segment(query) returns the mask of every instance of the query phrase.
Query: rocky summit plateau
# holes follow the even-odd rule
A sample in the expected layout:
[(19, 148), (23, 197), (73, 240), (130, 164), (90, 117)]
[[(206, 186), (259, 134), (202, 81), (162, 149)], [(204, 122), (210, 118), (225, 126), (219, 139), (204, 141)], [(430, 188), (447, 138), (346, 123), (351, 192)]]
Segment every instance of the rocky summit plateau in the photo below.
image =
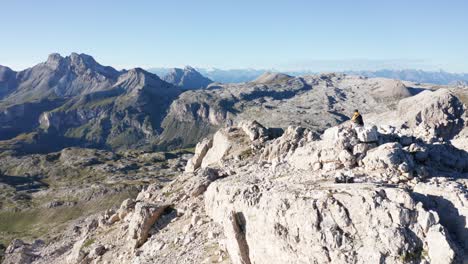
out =
[[(296, 77), (280, 73), (265, 73), (253, 81), (242, 83), (210, 83), (185, 86), (184, 80), (193, 74), (193, 68), (173, 72), (163, 79), (142, 69), (116, 70), (99, 64), (89, 55), (75, 54), (65, 57), (53, 53), (46, 62), (20, 72), (0, 66), (1, 125), (0, 186), (0, 252), (2, 263), (153, 263), (410, 263), (439, 264), (468, 262), (468, 91), (465, 86), (423, 84), (384, 78), (373, 78), (335, 73), (318, 74)], [(357, 126), (349, 120), (355, 108), (364, 116), (364, 126)]]

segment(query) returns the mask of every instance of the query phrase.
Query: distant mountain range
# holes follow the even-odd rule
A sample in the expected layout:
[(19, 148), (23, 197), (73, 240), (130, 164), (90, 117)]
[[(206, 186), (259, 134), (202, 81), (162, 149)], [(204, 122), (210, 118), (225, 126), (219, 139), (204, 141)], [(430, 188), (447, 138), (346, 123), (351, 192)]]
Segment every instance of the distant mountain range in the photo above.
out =
[(448, 84), (455, 84), (459, 82), (468, 82), (468, 73), (450, 73), (442, 71), (427, 71), (407, 69), (408, 70), (389, 70), (367, 71), (354, 71), (344, 72), (349, 74), (360, 75), (368, 77), (381, 77), (393, 79), (397, 79), (406, 81), (410, 81), (420, 83), (428, 83), (445, 85)]
[[(261, 70), (197, 70), (191, 67), (153, 70), (158, 75), (139, 68), (121, 71), (98, 63), (90, 55), (73, 53), (64, 57), (58, 54), (51, 54), (46, 61), (18, 73), (5, 66), (0, 66), (0, 153), (29, 153), (54, 151), (71, 146), (90, 147), (116, 150), (132, 148), (155, 150), (172, 149), (191, 146), (223, 125), (236, 122), (242, 118), (267, 120), (270, 116), (278, 116), (280, 112), (285, 115), (281, 122), (269, 124), (275, 126), (307, 123), (310, 128), (317, 131), (347, 119), (348, 107), (338, 106), (334, 103), (349, 95), (331, 92), (330, 87), (340, 87), (350, 80), (363, 86), (377, 88), (379, 96), (365, 99), (367, 106), (373, 100), (390, 100), (393, 96), (382, 98), (383, 94), (405, 88), (401, 82), (388, 79), (369, 79), (336, 73), (314, 75), (294, 77), (303, 74), (298, 72), (286, 74), (274, 73), (265, 73)], [(436, 83), (464, 82), (468, 77), (464, 74), (432, 73), (417, 71), (380, 71), (376, 72), (352, 72), (360, 75)], [(305, 109), (312, 109), (309, 104), (296, 108), (293, 98), (298, 98), (305, 94), (304, 101), (312, 103), (312, 98), (322, 98), (315, 105), (327, 101), (330, 107), (319, 111), (327, 111), (331, 114), (318, 123)], [(297, 117), (303, 112), (305, 117), (291, 119), (291, 115)], [(355, 101), (352, 107), (358, 107), (362, 102)]]
[[(468, 73), (452, 73), (441, 71), (426, 71), (410, 69), (406, 69), (404, 70), (388, 70), (366, 71), (345, 71), (344, 73), (369, 77), (381, 77), (421, 83), (428, 83), (445, 85), (446, 84), (453, 84), (459, 82), (468, 82)], [(270, 72), (273, 70), (237, 69), (228, 70), (197, 68), (198, 71), (205, 76), (216, 82), (225, 83), (238, 83), (251, 81), (255, 79), (266, 72)], [(305, 71), (286, 71), (285, 73), (294, 76), (301, 76), (311, 74), (317, 74), (317, 72)], [(168, 68), (152, 68), (147, 70), (161, 76), (166, 74), (171, 70)]]
[[(261, 75), (268, 71), (266, 70), (242, 69), (223, 70), (214, 68), (215, 69), (195, 68), (198, 72), (215, 82), (226, 83), (237, 83), (248, 82), (254, 80)], [(147, 71), (149, 71), (158, 75), (159, 76), (164, 76), (168, 74), (173, 68), (151, 68)]]

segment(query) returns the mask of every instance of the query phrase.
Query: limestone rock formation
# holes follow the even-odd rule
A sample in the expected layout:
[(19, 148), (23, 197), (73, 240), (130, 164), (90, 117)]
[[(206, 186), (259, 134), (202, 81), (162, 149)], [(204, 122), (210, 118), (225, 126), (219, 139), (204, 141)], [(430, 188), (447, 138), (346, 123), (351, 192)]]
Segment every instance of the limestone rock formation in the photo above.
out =
[(137, 248), (144, 244), (147, 240), (149, 231), (153, 224), (158, 220), (165, 210), (169, 205), (157, 205), (149, 204), (141, 202), (137, 202), (135, 206), (134, 212), (129, 224), (129, 239), (134, 242), (134, 247)]
[(447, 140), (451, 139), (461, 131), (465, 127), (464, 114), (465, 112), (463, 103), (450, 91), (446, 89), (440, 89), (436, 91), (424, 91), (417, 95), (402, 100), (398, 103), (398, 107), (396, 111), (387, 113), (371, 118), (371, 123), (380, 124), (384, 122), (388, 125), (392, 125), (401, 128), (407, 128), (411, 130), (413, 135), (427, 140), (436, 140), (440, 139)]

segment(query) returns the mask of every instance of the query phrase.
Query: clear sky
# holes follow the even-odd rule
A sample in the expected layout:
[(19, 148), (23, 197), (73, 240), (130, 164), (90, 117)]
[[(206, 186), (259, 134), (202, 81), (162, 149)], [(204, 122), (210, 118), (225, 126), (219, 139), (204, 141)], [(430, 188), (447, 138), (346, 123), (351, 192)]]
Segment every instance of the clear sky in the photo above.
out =
[(65, 55), (74, 52), (91, 54), (100, 63), (118, 68), (184, 66), (230, 68), (272, 68), (284, 70), (308, 69), (313, 70), (373, 69), (382, 68), (417, 68), (429, 70), (441, 69), (454, 72), (468, 72), (468, 0), (391, 0), (387, 1), (371, 0), (329, 0), (325, 1), (301, 0), (231, 0), (152, 0), (125, 0), (83, 0), (75, 1), (55, 0), (0, 0), (0, 10), (2, 25), (0, 32), (0, 64), (19, 70), (45, 60), (48, 54), (55, 52)]

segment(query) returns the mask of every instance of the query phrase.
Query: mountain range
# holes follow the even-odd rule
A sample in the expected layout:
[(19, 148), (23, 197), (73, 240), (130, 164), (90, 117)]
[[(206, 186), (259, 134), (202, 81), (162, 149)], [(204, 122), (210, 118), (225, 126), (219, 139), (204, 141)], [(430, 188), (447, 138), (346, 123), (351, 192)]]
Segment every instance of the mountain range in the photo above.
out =
[[(118, 71), (111, 67), (103, 66), (98, 63), (89, 55), (73, 53), (69, 56), (63, 57), (58, 54), (51, 54), (46, 61), (23, 71), (16, 72), (2, 66), (0, 82), (1, 93), (0, 114), (0, 130), (2, 140), (8, 140), (15, 145), (13, 149), (38, 148), (44, 151), (71, 145), (91, 146), (105, 148), (115, 148), (135, 146), (151, 145), (157, 135), (161, 130), (160, 126), (166, 110), (174, 99), (181, 93), (182, 89), (162, 80), (156, 75), (139, 68), (128, 70)], [(33, 144), (27, 144), (23, 141), (16, 141), (17, 137), (30, 139)], [(7, 144), (7, 148), (11, 148), (11, 144)]]
[[(465, 84), (468, 82), (468, 73), (451, 73), (443, 71), (427, 71), (412, 69), (397, 70), (387, 69), (381, 69), (383, 70), (369, 71), (344, 71), (343, 73), (354, 75), (359, 75), (369, 77), (379, 77), (395, 79), (414, 82), (438, 84), (443, 85), (460, 83)], [(198, 71), (205, 76), (216, 82), (227, 83), (239, 83), (252, 81), (265, 72), (275, 71), (276, 70), (260, 69), (232, 69), (228, 70), (213, 68), (197, 68)], [(318, 74), (318, 72), (308, 71), (284, 71), (284, 73), (295, 76), (300, 76), (314, 74)], [(168, 68), (151, 68), (147, 70), (162, 76), (168, 73), (172, 69)]]
[(438, 87), (416, 83), (403, 83), (398, 80), (347, 75), (342, 73), (318, 74), (299, 76), (267, 72), (252, 81), (240, 83), (215, 83), (191, 67), (169, 70), (161, 77), (140, 68), (120, 71), (98, 63), (90, 55), (73, 53), (64, 57), (58, 54), (51, 54), (46, 61), (18, 73), (5, 66), (0, 66), (0, 150), (15, 153), (31, 153), (56, 151), (69, 146), (90, 147), (110, 150), (131, 149), (161, 150), (192, 147), (201, 139), (223, 126), (233, 124), (245, 118), (262, 120), (266, 125), (285, 128), (289, 125), (302, 125), (318, 133), (347, 119), (353, 109), (359, 108), (364, 112), (377, 112), (390, 109), (396, 100), (410, 96), (424, 89), (434, 89)]

